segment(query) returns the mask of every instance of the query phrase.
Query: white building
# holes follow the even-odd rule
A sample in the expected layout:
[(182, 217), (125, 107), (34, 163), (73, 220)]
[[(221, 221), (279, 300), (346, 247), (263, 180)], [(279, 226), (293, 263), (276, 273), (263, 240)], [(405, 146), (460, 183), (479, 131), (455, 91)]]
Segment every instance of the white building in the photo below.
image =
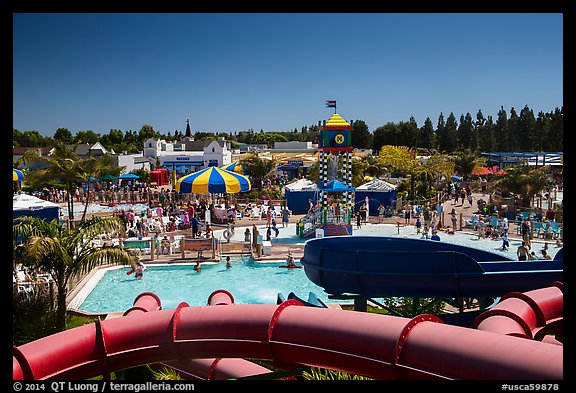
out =
[(232, 151), (230, 142), (224, 139), (195, 141), (190, 138), (185, 138), (180, 142), (171, 143), (164, 140), (158, 140), (153, 137), (143, 142), (143, 157), (153, 161), (158, 161), (162, 167), (169, 168), (174, 168), (178, 166), (183, 166), (187, 167), (192, 171), (196, 171), (211, 166), (216, 166), (220, 167), (232, 162)]

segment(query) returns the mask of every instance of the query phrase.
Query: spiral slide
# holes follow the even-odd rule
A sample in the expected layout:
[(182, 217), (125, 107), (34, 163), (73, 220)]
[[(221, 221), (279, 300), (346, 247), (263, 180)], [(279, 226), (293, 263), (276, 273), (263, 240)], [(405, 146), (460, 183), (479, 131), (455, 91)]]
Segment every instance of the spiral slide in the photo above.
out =
[[(13, 348), (13, 379), (83, 379), (142, 364), (163, 363), (185, 366), (191, 374), (204, 374), (205, 379), (215, 375), (234, 377), (268, 372), (241, 358), (270, 359), (279, 369), (292, 370), (301, 365), (322, 367), (384, 379), (555, 380), (563, 379), (563, 346), (547, 335), (551, 328), (561, 326), (563, 299), (561, 283), (554, 283), (548, 287), (509, 296), (499, 309), (477, 319), (477, 329), (448, 325), (435, 315), (423, 314), (412, 319), (378, 314), (303, 306), (296, 300), (288, 300), (278, 305), (266, 304), (235, 304), (232, 295), (224, 290), (215, 291), (208, 299), (208, 306), (190, 307), (182, 302), (177, 308), (163, 310), (157, 295), (146, 292), (137, 297), (132, 308), (121, 317), (86, 325), (62, 332)], [(546, 339), (536, 340), (539, 335)]]

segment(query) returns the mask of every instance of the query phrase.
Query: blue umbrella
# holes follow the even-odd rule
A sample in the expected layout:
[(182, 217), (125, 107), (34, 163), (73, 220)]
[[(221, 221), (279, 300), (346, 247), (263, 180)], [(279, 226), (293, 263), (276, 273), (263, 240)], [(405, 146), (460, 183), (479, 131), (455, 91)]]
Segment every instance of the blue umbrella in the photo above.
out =
[(138, 179), (139, 177), (138, 175), (130, 173), (126, 173), (128, 174), (123, 174), (119, 176), (119, 179)]
[(450, 178), (455, 181), (461, 182), (463, 180), (462, 177), (455, 175)]
[(211, 193), (232, 193), (245, 192), (251, 190), (251, 184), (248, 177), (216, 167), (209, 167), (200, 171), (181, 177), (176, 183), (175, 188), (177, 192), (186, 193), (204, 194)]

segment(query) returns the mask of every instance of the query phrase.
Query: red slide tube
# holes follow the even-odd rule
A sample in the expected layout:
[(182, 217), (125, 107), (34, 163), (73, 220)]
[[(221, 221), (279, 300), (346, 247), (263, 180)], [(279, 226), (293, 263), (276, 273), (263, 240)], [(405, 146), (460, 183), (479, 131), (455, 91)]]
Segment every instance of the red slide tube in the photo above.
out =
[[(184, 359), (168, 362), (162, 363), (193, 379), (206, 380), (220, 380), (245, 377), (270, 373), (270, 370), (253, 362), (238, 358), (210, 358), (206, 359)], [(229, 305), (234, 303), (233, 295), (228, 291), (220, 289), (212, 292), (207, 301), (208, 305)]]
[(521, 293), (514, 292), (505, 295), (499, 303), (489, 310), (482, 313), (474, 320), (472, 327), (477, 329), (532, 339), (542, 339), (541, 332), (548, 328), (557, 329), (562, 324), (563, 314), (563, 295), (561, 283), (554, 283), (553, 286)]
[(243, 358), (268, 359), (285, 368), (303, 364), (362, 374), (378, 379), (463, 379), (558, 380), (563, 378), (563, 350), (561, 346), (484, 331), (443, 324), (425, 316), (414, 319), (350, 311), (298, 306), (294, 302), (280, 305), (224, 305), (217, 307), (182, 307), (175, 310), (161, 310), (134, 314), (80, 327), (43, 338), (16, 348), (13, 358), (13, 379), (80, 379), (142, 364), (193, 358)]

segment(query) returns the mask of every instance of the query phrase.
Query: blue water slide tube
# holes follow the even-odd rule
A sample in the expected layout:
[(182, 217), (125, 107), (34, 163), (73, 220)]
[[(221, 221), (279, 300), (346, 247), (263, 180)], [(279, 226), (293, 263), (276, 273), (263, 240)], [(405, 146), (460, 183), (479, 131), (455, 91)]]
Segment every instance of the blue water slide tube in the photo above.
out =
[(479, 297), (497, 297), (515, 291), (523, 292), (547, 286), (556, 281), (563, 281), (563, 254), (561, 249), (553, 261), (516, 261), (502, 255), (491, 252), (454, 244), (429, 240), (376, 236), (363, 236), (339, 237), (335, 236), (310, 240), (306, 243), (303, 256), (300, 261), (308, 278), (314, 283), (324, 289), (326, 293), (334, 295), (353, 294), (365, 297), (432, 297), (436, 298)]

